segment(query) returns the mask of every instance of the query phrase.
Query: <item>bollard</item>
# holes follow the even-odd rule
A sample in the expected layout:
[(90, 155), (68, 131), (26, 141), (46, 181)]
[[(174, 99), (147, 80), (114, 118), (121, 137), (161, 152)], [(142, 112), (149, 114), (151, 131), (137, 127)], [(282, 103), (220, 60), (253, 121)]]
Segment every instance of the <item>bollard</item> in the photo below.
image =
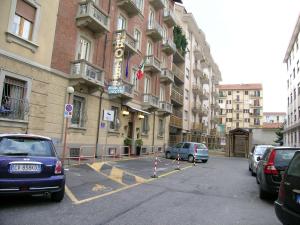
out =
[(180, 159), (179, 154), (178, 152), (177, 159), (177, 168), (174, 169), (176, 170), (180, 170), (179, 159)]
[(154, 178), (158, 178), (157, 173), (157, 164), (158, 158), (156, 155), (154, 165), (154, 174), (150, 177)]

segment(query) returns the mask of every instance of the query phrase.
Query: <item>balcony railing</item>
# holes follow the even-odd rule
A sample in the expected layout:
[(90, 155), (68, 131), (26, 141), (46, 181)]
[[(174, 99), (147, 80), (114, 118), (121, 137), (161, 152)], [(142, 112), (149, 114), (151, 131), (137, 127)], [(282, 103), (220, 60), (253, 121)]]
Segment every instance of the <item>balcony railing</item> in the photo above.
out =
[(207, 75), (203, 73), (200, 75), (200, 77), (201, 83), (204, 84), (209, 84), (209, 79)]
[(160, 24), (155, 21), (151, 21), (153, 22), (149, 22), (147, 28), (146, 34), (154, 40), (152, 41), (158, 41), (162, 40), (163, 36), (163, 30)]
[(209, 67), (209, 63), (207, 59), (202, 55), (202, 58), (200, 60), (201, 66), (202, 68), (206, 68)]
[(175, 115), (177, 117), (182, 119), (183, 115), (183, 114), (182, 110), (176, 109), (173, 108), (173, 115)]
[(195, 105), (194, 103), (194, 106), (192, 108), (193, 113), (200, 113), (202, 109), (202, 108), (201, 104), (196, 103)]
[(171, 100), (175, 102), (173, 103), (181, 106), (183, 105), (183, 90), (178, 88), (174, 85), (173, 84), (171, 95)]
[(169, 69), (166, 68), (162, 69), (162, 71), (160, 76), (160, 80), (162, 83), (171, 84), (169, 83), (174, 83), (174, 74)]
[(122, 80), (118, 85), (109, 85), (108, 88), (108, 93), (111, 99), (112, 98), (118, 98), (124, 100), (128, 100), (133, 98), (133, 86), (132, 84)]
[(194, 49), (194, 54), (195, 60), (201, 60), (202, 56), (202, 54), (201, 50), (199, 46), (196, 46)]
[(81, 83), (85, 83), (87, 86), (94, 87), (104, 87), (104, 70), (90, 63), (85, 60), (78, 60), (71, 63), (71, 79), (74, 80), (78, 80), (80, 84)]
[(163, 39), (162, 50), (162, 51), (166, 53), (168, 55), (174, 54), (176, 51), (176, 46), (174, 42), (172, 41), (174, 40), (168, 39), (164, 40)]
[(165, 8), (164, 11), (163, 18), (164, 22), (169, 26), (167, 27), (172, 27), (176, 25), (176, 21), (175, 16), (173, 12), (173, 10)]
[(173, 112), (173, 105), (170, 103), (166, 101), (159, 101), (159, 110), (157, 111), (167, 114), (172, 114)]
[(199, 95), (202, 100), (206, 100), (209, 99), (209, 94), (206, 90), (202, 90), (204, 91), (200, 92), (200, 95)]
[(156, 10), (161, 9), (165, 7), (164, 2), (163, 0), (149, 0), (149, 2)]
[(132, 17), (141, 13), (140, 9), (139, 9), (137, 4), (136, 1), (137, 0), (117, 0), (117, 5), (125, 11), (126, 11), (129, 17)]
[(177, 49), (174, 55), (173, 56), (173, 62), (177, 64), (183, 64), (185, 61), (185, 56), (184, 52), (181, 52), (183, 51)]
[(172, 71), (174, 75), (174, 78), (177, 78), (178, 81), (182, 83), (184, 83), (184, 73), (179, 67), (174, 64), (172, 64)]
[(201, 112), (200, 110), (199, 115), (203, 117), (208, 116), (208, 113), (209, 111), (206, 107), (202, 106), (201, 108)]
[(180, 118), (174, 115), (171, 115), (170, 118), (170, 126), (180, 128), (182, 128), (182, 118)]
[(151, 94), (143, 94), (143, 108), (146, 109), (154, 110), (159, 108), (159, 98)]
[(193, 84), (192, 89), (192, 90), (195, 96), (196, 95), (200, 94), (200, 85), (196, 84)]
[(125, 37), (125, 54), (126, 58), (128, 53), (132, 55), (132, 54), (136, 54), (137, 52), (137, 43), (133, 36), (130, 34), (125, 30), (120, 30), (116, 31), (116, 36), (119, 35), (121, 35)]
[(155, 56), (151, 55), (149, 56), (145, 56), (145, 61), (144, 70), (147, 71), (154, 73), (159, 72), (161, 72), (161, 69), (160, 62)]
[(199, 63), (195, 63), (194, 66), (193, 72), (194, 72), (195, 77), (200, 77), (203, 73), (202, 69), (201, 68)]
[(86, 1), (84, 2), (80, 2), (79, 5), (78, 13), (76, 17), (76, 22), (77, 26), (82, 27), (86, 27), (96, 34), (99, 34), (110, 31), (109, 25), (110, 27), (109, 19), (108, 15), (107, 15), (95, 6), (93, 2), (91, 1)]
[[(27, 100), (22, 98), (23, 99), (16, 98), (9, 96), (2, 96), (2, 103), (0, 107), (0, 118), (10, 119), (11, 120), (27, 120), (26, 116), (28, 115), (29, 111), (29, 104)], [(14, 88), (18, 91), (22, 90), (22, 88), (14, 86), (17, 88)]]

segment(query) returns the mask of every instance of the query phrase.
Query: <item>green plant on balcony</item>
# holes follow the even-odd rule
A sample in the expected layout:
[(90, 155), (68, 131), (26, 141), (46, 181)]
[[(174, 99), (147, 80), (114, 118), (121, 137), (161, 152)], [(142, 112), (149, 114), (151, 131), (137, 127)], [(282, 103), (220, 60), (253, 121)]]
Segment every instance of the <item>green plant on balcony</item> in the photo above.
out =
[(142, 139), (138, 139), (135, 141), (135, 145), (138, 147), (141, 147), (143, 144), (143, 140)]
[(132, 139), (127, 137), (124, 139), (124, 146), (131, 146), (132, 144)]
[(173, 30), (174, 42), (176, 45), (176, 47), (179, 52), (182, 56), (185, 56), (186, 50), (188, 44), (185, 34), (183, 34), (182, 29), (181, 27), (176, 25)]

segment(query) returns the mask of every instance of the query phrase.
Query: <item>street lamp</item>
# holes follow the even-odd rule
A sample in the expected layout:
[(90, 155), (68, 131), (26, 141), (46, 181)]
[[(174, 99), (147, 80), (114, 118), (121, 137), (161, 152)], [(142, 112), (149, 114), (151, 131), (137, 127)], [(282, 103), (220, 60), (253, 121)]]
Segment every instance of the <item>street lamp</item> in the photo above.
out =
[[(66, 151), (66, 145), (67, 135), (67, 131), (69, 120), (68, 114), (66, 117), (65, 115), (65, 127), (64, 132), (63, 149), (62, 164), (64, 164), (65, 155)], [(74, 88), (71, 86), (67, 87), (67, 89), (68, 99), (67, 104), (70, 104), (71, 96), (74, 92)]]

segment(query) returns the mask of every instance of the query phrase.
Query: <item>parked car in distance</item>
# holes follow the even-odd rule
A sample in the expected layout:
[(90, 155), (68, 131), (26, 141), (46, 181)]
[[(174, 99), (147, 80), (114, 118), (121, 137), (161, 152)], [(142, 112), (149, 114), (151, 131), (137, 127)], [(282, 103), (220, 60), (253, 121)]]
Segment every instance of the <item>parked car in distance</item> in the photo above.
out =
[(40, 194), (44, 194), (48, 193), (51, 194), (51, 199), (58, 202), (62, 200), (64, 196), (65, 178), (64, 172), (62, 164), (57, 155), (53, 144), (50, 138), (37, 135), (25, 134), (0, 134), (0, 195), (31, 194), (29, 195)]
[(300, 151), (297, 151), (291, 161), (288, 168), (284, 174), (280, 185), (278, 198), (275, 202), (275, 211), (278, 218), (284, 225), (300, 224)]
[(300, 149), (295, 147), (271, 147), (267, 148), (262, 158), (258, 157), (259, 162), (257, 167), (256, 176), (256, 180), (259, 185), (259, 194), (260, 198), (264, 199), (270, 195), (277, 195), (282, 177), (282, 175), (287, 167), (290, 161), (293, 157), (295, 152)]
[(250, 171), (252, 176), (255, 176), (256, 174), (256, 168), (258, 163), (257, 159), (260, 155), (261, 158), (267, 148), (270, 147), (272, 147), (272, 145), (255, 145), (252, 150), (249, 154), (249, 160), (248, 158), (249, 164), (249, 171)]
[(205, 163), (208, 161), (209, 157), (208, 153), (208, 149), (205, 144), (194, 142), (181, 142), (172, 147), (167, 148), (166, 153), (165, 152), (167, 160), (168, 159), (173, 158), (177, 158), (178, 154), (179, 154), (180, 159), (187, 160), (190, 162), (193, 162), (195, 157), (195, 161), (201, 161)]

